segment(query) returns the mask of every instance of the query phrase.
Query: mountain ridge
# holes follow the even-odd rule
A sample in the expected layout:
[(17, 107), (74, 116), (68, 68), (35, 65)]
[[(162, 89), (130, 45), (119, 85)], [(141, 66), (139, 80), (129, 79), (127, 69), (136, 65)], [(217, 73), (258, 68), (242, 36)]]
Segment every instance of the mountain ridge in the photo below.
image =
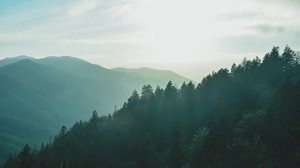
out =
[[(168, 76), (170, 79), (167, 80), (177, 79), (176, 78), (175, 76), (182, 78), (187, 82), (192, 81), (196, 83), (196, 82), (181, 75), (177, 74), (177, 73), (170, 70), (162, 69), (156, 69), (147, 67), (135, 68), (131, 68), (118, 67), (110, 69), (112, 70), (123, 73), (128, 74), (132, 76), (136, 76), (141, 77), (145, 75), (146, 76), (150, 74), (156, 74), (156, 76), (151, 76), (156, 78)], [(171, 81), (178, 84), (179, 84), (183, 83), (181, 81), (181, 83), (175, 80), (176, 81)]]

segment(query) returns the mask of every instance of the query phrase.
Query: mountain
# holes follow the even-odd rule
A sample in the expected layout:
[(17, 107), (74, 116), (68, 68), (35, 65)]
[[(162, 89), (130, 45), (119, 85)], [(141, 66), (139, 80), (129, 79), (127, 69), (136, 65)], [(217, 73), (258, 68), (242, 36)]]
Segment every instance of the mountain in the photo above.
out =
[(252, 60), (243, 60), (239, 65), (233, 64), (231, 70), (221, 69), (207, 76), (197, 86), (191, 82), (182, 84), (180, 88), (174, 86), (173, 82), (168, 82), (167, 87), (153, 89), (150, 85), (144, 86), (140, 96), (136, 91), (131, 95), (120, 109), (114, 111), (112, 115), (99, 115), (95, 111), (87, 122), (78, 121), (69, 129), (63, 127), (51, 142), (41, 146), (40, 150), (31, 150), (31, 146), (25, 145), (18, 155), (10, 157), (2, 168), (40, 167), (45, 168), (62, 167), (81, 167), (94, 168), (98, 167), (111, 168), (154, 168), (159, 167), (182, 168), (259, 168), (300, 168), (300, 107), (299, 103), (300, 97), (300, 63), (292, 50), (287, 46), (281, 55), (278, 47), (274, 47), (270, 52), (266, 54), (262, 61), (257, 57)]
[(165, 81), (171, 81), (176, 84), (180, 85), (181, 84), (185, 81), (192, 81), (169, 70), (160, 70), (148, 68), (146, 67), (134, 69), (128, 68), (123, 68), (119, 67), (117, 68), (113, 68), (112, 70), (131, 76), (131, 77), (140, 79), (140, 82), (146, 81), (153, 82), (151, 83), (147, 83), (153, 86), (158, 83), (160, 86), (164, 86), (166, 84)]
[[(6, 158), (8, 154), (17, 151), (26, 143), (31, 144), (39, 144), (43, 141), (48, 141), (50, 136), (59, 130), (62, 125), (69, 127), (76, 121), (81, 120), (87, 120), (93, 110), (97, 110), (101, 114), (105, 114), (112, 113), (116, 107), (121, 107), (125, 100), (132, 92), (135, 89), (139, 90), (142, 85), (150, 83), (157, 85), (166, 85), (168, 81), (168, 77), (162, 78), (155, 78), (153, 74), (141, 77), (108, 69), (85, 61), (77, 58), (67, 56), (61, 57), (48, 57), (41, 59), (37, 59), (25, 56), (19, 57), (0, 60), (0, 126), (0, 158)], [(178, 76), (177, 79), (188, 82), (188, 79)], [(153, 73), (158, 73), (161, 71), (153, 71)]]
[(8, 65), (12, 63), (14, 63), (21, 60), (28, 59), (35, 59), (32, 57), (24, 55), (19, 55), (21, 56), (12, 57), (8, 57), (1, 60), (0, 61), (0, 67), (3, 66)]

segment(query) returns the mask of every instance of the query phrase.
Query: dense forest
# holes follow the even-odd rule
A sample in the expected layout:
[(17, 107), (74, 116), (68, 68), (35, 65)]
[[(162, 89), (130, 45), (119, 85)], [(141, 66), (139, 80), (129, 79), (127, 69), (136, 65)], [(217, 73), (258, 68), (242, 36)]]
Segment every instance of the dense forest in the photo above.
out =
[(281, 53), (279, 48), (275, 47), (261, 59), (257, 57), (252, 60), (244, 59), (239, 65), (233, 64), (230, 70), (222, 69), (207, 76), (197, 86), (191, 82), (182, 84), (179, 89), (170, 81), (164, 89), (159, 87), (153, 88), (149, 85), (143, 86), (140, 94), (135, 90), (130, 98), (124, 103), (123, 107), (106, 116), (99, 116), (95, 110), (89, 121), (80, 121), (76, 123), (69, 129), (63, 126), (59, 134), (38, 149), (25, 145), (21, 152), (10, 156), (2, 168), (115, 168), (228, 168), (295, 168), (300, 167), (300, 70), (299, 57), (288, 46)]

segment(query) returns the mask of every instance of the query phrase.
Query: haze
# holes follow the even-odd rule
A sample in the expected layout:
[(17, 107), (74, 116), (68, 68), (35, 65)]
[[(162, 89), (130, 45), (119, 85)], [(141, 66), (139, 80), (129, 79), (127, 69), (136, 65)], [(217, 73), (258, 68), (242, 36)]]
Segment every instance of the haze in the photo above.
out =
[(21, 0), (2, 0), (0, 4), (0, 58), (22, 55), (27, 55), (37, 57), (43, 57), (51, 55), (69, 55), (81, 58), (108, 68), (119, 67), (148, 67), (164, 69), (169, 69), (199, 82), (207, 74), (222, 67), (230, 67), (233, 62), (239, 63), (245, 57), (250, 59), (256, 56), (262, 57), (264, 53), (272, 48), (272, 46), (277, 45), (283, 48), (287, 44), (295, 50), (300, 50), (300, 9), (300, 0), (267, 0), (263, 1), (255, 0), (245, 0), (241, 1), (235, 0), (212, 0), (208, 1), (192, 0), (181, 1), (177, 0), (109, 0), (104, 1), (98, 0), (57, 0), (45, 1), (33, 0), (29, 1)]

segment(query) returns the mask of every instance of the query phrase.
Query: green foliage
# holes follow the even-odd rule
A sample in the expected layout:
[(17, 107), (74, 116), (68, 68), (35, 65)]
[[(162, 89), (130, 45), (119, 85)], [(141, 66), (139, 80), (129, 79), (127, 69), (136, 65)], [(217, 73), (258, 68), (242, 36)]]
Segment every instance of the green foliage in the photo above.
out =
[(23, 149), (19, 154), (18, 156), (19, 166), (21, 168), (32, 168), (33, 166), (33, 159), (31, 154), (31, 150), (29, 146), (26, 144)]
[(158, 160), (157, 156), (156, 147), (152, 141), (150, 137), (147, 136), (142, 142), (138, 152), (138, 157), (136, 167), (137, 165), (137, 168), (143, 167), (144, 168), (149, 168), (158, 167)]
[(144, 85), (141, 92), (142, 96), (141, 94), (141, 99), (143, 100), (147, 100), (151, 99), (153, 95), (153, 91), (152, 86), (148, 84), (149, 85)]
[(256, 135), (251, 139), (236, 138), (232, 144), (230, 146), (230, 153), (232, 162), (230, 164), (231, 167), (256, 168), (260, 167), (262, 168), (275, 167), (273, 162), (270, 158), (270, 153), (268, 149), (266, 144), (264, 144), (259, 136)]
[(170, 167), (175, 168), (180, 168), (183, 166), (184, 162), (184, 153), (183, 148), (182, 135), (182, 131), (179, 125), (177, 123), (173, 129), (173, 131), (170, 144), (169, 164)]
[(204, 156), (202, 155), (206, 155), (206, 154), (203, 149), (204, 147), (210, 132), (209, 129), (208, 129), (204, 127), (204, 128), (199, 129), (194, 135), (193, 140), (190, 146), (189, 152), (189, 158), (188, 165), (185, 167), (190, 168), (192, 168), (201, 166), (203, 164), (201, 163), (205, 161), (200, 158)]

